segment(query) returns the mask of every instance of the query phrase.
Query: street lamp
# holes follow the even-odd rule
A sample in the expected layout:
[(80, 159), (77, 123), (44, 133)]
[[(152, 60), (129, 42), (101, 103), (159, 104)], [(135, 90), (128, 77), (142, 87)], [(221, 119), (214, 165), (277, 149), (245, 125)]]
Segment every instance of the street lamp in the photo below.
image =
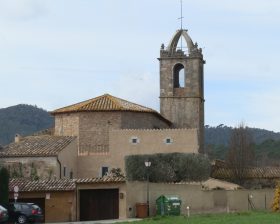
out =
[(147, 169), (147, 215), (149, 218), (149, 168), (151, 165), (151, 161), (145, 161), (145, 166)]

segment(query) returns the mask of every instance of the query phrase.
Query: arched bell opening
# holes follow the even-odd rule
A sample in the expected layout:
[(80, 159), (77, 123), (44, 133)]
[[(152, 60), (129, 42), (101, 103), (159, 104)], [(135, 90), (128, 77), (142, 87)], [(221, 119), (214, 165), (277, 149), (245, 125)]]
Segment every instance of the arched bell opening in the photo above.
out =
[(173, 82), (174, 88), (184, 88), (185, 86), (185, 69), (183, 65), (179, 63), (175, 65), (173, 69), (173, 76), (174, 84)]

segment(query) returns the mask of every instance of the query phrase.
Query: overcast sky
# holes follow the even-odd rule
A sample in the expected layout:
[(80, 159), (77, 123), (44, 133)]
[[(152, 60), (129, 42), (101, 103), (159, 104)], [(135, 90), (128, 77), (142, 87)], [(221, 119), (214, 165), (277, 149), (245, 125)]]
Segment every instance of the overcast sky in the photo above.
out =
[[(159, 110), (159, 65), (158, 60), (161, 43), (167, 44), (176, 30), (180, 28), (180, 0), (0, 0), (0, 61), (1, 95), (0, 108), (6, 107), (22, 103), (36, 105), (45, 109), (51, 110), (98, 96), (106, 93)], [(183, 0), (184, 28), (189, 30), (190, 37), (202, 48), (206, 62), (205, 69), (205, 123), (211, 125), (224, 124), (234, 126), (243, 121), (249, 126), (280, 131), (280, 75), (279, 71), (280, 39), (280, 0)]]

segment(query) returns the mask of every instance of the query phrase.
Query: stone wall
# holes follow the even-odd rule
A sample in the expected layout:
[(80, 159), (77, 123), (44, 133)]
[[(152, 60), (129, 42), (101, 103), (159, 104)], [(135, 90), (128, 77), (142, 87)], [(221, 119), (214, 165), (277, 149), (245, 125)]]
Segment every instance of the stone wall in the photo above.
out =
[(59, 153), (58, 160), (56, 156), (40, 157), (10, 157), (0, 158), (0, 164), (2, 164), (9, 170), (11, 177), (22, 177), (36, 179), (51, 179), (60, 178), (60, 171), (63, 178), (63, 166), (67, 167), (68, 172), (67, 173), (67, 178), (71, 169), (73, 172), (73, 177), (77, 177), (77, 142), (78, 141), (74, 140)]
[(55, 117), (55, 135), (60, 136), (78, 136), (79, 130), (79, 117), (77, 113), (69, 113), (67, 114), (56, 114)]
[(24, 177), (29, 178), (31, 177), (36, 179), (37, 178), (44, 179), (55, 178), (59, 178), (59, 165), (57, 161), (56, 157), (15, 157), (13, 158), (2, 158), (0, 159), (0, 163), (8, 169), (12, 177)]
[[(204, 103), (203, 66), (204, 62), (202, 57), (191, 57), (183, 56), (181, 57), (164, 57), (159, 59), (160, 61), (160, 112), (162, 115), (173, 123), (173, 127), (178, 128), (196, 128), (199, 134), (200, 152), (203, 152), (204, 132)], [(179, 64), (183, 65), (185, 81), (184, 86), (180, 87), (174, 86), (174, 67)]]
[(169, 128), (169, 124), (168, 123), (158, 116), (152, 113), (134, 112), (122, 112), (121, 117), (121, 129), (158, 129)]

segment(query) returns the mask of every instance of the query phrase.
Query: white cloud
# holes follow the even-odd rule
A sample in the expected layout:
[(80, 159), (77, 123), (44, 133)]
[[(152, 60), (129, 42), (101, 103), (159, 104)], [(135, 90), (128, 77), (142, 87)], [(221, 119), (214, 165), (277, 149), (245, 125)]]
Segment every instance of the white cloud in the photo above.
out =
[(42, 1), (36, 0), (0, 0), (0, 18), (7, 18), (13, 20), (23, 20), (30, 19), (42, 16), (42, 15), (46, 14), (47, 11), (45, 6)]

